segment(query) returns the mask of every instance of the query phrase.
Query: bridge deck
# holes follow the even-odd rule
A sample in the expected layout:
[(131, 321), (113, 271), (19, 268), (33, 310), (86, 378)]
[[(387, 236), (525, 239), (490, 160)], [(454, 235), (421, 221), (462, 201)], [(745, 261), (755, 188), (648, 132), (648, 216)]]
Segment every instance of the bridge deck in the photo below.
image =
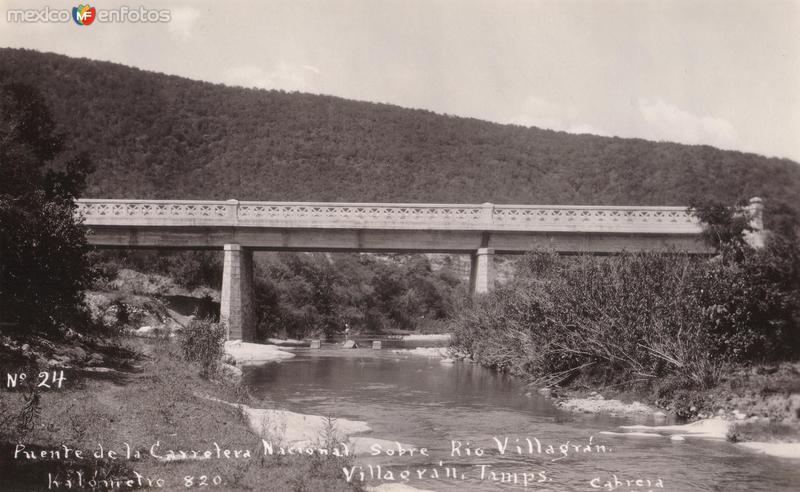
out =
[(127, 200), (85, 199), (78, 202), (78, 210), (93, 233), (89, 241), (99, 246), (114, 247), (219, 248), (224, 244), (237, 243), (252, 249), (304, 251), (411, 251), (472, 252), (481, 247), (493, 248), (499, 252), (517, 253), (539, 248), (570, 252), (617, 252), (623, 250), (661, 250), (673, 248), (703, 253), (707, 250), (699, 241), (700, 223), (683, 207), (575, 206), (473, 204), (412, 204), (219, 201)]
[(574, 206), (471, 204), (400, 204), (224, 201), (119, 200), (82, 199), (78, 201), (79, 212), (85, 216), (87, 225), (254, 227), (299, 228), (324, 228), (401, 229), (518, 231), (588, 232), (696, 234), (701, 230), (698, 221), (688, 213), (686, 207)]

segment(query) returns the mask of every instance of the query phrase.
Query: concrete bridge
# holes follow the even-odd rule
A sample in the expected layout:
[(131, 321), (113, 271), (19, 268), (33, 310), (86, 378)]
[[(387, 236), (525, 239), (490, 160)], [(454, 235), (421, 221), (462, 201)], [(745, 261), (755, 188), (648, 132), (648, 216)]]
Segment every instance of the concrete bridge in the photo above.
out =
[[(84, 199), (78, 201), (78, 210), (91, 232), (88, 242), (100, 248), (224, 249), (224, 267), (221, 300), (221, 320), (228, 325), (229, 338), (249, 340), (255, 335), (252, 299), (252, 251), (392, 252), (440, 252), (472, 255), (470, 286), (473, 293), (487, 293), (494, 284), (493, 254), (518, 254), (538, 249), (570, 253), (612, 254), (627, 251), (684, 251), (695, 254), (708, 254), (710, 249), (700, 240), (701, 226), (685, 207), (576, 206), (433, 204), (341, 203), (223, 201), (127, 200)], [(756, 242), (761, 241), (762, 207), (760, 199), (752, 199), (749, 208)]]

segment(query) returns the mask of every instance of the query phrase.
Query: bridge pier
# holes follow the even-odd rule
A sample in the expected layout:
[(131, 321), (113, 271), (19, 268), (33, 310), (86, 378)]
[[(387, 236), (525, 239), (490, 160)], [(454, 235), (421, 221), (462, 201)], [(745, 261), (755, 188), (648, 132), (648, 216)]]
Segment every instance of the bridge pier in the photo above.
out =
[(470, 291), (473, 295), (477, 294), (486, 293), (493, 290), (495, 280), (494, 257), (494, 249), (490, 248), (479, 248), (476, 253), (472, 255), (471, 261), (470, 284)]
[(749, 216), (749, 225), (752, 230), (744, 232), (744, 239), (750, 246), (756, 249), (764, 248), (766, 241), (766, 232), (764, 228), (763, 213), (764, 207), (763, 200), (758, 197), (754, 197), (749, 200), (749, 204), (746, 209)]
[(227, 340), (255, 341), (255, 316), (253, 302), (253, 260), (252, 251), (245, 248), (238, 244), (224, 244), (223, 277), (220, 304), (220, 322), (226, 324)]

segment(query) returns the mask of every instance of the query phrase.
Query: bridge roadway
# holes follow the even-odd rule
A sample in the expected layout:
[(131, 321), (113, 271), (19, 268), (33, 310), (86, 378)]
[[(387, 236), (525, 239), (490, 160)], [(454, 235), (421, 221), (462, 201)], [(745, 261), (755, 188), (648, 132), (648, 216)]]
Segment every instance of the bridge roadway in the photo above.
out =
[[(474, 293), (488, 292), (494, 284), (493, 254), (514, 254), (546, 249), (566, 253), (612, 254), (627, 251), (684, 251), (694, 254), (706, 254), (710, 252), (700, 239), (701, 225), (684, 207), (499, 205), (495, 204), (424, 204), (215, 201), (78, 199), (78, 211), (90, 231), (89, 242), (99, 248), (224, 249), (224, 269), (220, 317), (228, 326), (229, 338), (250, 340), (253, 336), (252, 281), (252, 251), (394, 252), (434, 252), (470, 254), (472, 258), (471, 289)], [(763, 228), (761, 224), (762, 205), (760, 199), (752, 199), (749, 208), (757, 238)]]

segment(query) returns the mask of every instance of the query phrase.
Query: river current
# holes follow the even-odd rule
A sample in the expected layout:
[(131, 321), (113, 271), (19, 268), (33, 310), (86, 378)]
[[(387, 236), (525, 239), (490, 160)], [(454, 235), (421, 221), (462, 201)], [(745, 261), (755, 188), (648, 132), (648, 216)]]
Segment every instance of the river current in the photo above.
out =
[[(440, 359), (399, 354), (388, 350), (298, 350), (296, 358), (247, 369), (245, 376), (257, 395), (273, 406), (298, 412), (366, 421), (373, 431), (368, 436), (402, 444), (401, 449), (416, 448), (418, 453), (399, 456), (398, 446), (384, 443), (379, 456), (359, 456), (352, 471), (354, 480), (360, 480), (362, 472), (366, 484), (401, 483), (421, 490), (528, 490), (571, 491), (611, 490), (626, 491), (664, 490), (679, 491), (800, 491), (800, 462), (757, 455), (726, 442), (689, 438), (683, 442), (673, 442), (667, 437), (624, 437), (600, 434), (628, 423), (654, 423), (601, 416), (575, 415), (556, 408), (551, 401), (526, 388), (519, 380), (467, 363), (443, 364)], [(425, 447), (428, 456), (418, 454)]]

